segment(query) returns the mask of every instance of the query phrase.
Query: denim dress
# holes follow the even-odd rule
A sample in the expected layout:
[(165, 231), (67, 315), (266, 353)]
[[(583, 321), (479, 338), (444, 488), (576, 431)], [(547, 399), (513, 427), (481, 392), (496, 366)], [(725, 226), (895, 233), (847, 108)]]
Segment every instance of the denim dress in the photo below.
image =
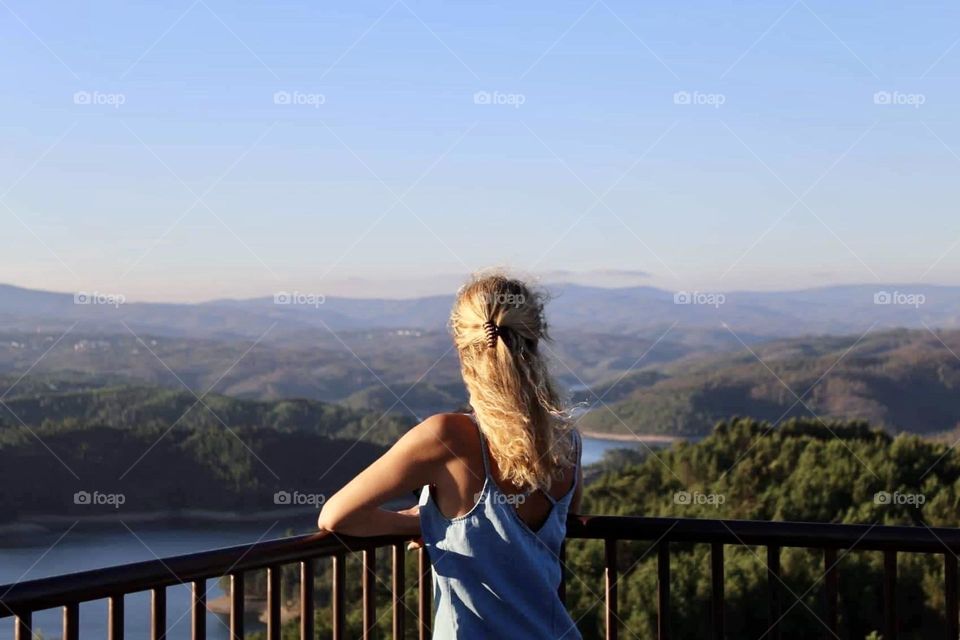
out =
[[(448, 519), (439, 510), (427, 485), (423, 487), (419, 501), (422, 538), (432, 564), (434, 603), (433, 639), (438, 640), (467, 639), (579, 640), (581, 636), (558, 595), (561, 578), (560, 549), (566, 533), (566, 520), (580, 470), (575, 468), (575, 479), (569, 491), (558, 500), (543, 492), (553, 504), (550, 514), (540, 528), (534, 530), (521, 519), (514, 506), (515, 497), (501, 492), (491, 474), (486, 442), (481, 431), (480, 436), (485, 475), (483, 487), (473, 508), (463, 516)], [(572, 431), (578, 468), (581, 444), (578, 432)]]

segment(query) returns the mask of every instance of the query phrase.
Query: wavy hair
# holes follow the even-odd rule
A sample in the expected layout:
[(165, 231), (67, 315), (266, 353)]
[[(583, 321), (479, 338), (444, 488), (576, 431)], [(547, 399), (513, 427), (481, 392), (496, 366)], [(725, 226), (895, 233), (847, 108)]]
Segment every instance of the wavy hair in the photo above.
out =
[(459, 290), (450, 318), (450, 327), (459, 355), (462, 374), (478, 424), (490, 446), (490, 451), (503, 478), (518, 488), (530, 490), (548, 490), (564, 469), (573, 465), (575, 453), (569, 433), (574, 428), (570, 414), (549, 373), (547, 363), (540, 350), (541, 342), (549, 340), (544, 312), (545, 295), (535, 291), (524, 283), (501, 274), (475, 276)]

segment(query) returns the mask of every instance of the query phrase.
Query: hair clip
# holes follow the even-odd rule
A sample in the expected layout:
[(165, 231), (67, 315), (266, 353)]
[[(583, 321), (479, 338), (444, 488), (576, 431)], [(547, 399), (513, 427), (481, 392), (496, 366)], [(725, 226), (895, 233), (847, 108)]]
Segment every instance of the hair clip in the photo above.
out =
[(488, 348), (495, 348), (497, 339), (499, 335), (499, 328), (493, 321), (486, 321), (483, 326), (486, 337), (486, 343)]

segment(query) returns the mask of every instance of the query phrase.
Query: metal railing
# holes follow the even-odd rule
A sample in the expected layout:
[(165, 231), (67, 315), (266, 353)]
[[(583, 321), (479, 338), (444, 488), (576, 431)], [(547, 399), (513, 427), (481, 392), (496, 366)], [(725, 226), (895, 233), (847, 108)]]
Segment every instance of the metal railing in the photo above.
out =
[[(0, 587), (0, 618), (13, 617), (15, 640), (31, 640), (32, 613), (61, 606), (63, 640), (79, 639), (79, 604), (107, 598), (109, 639), (123, 640), (125, 595), (145, 590), (151, 593), (151, 639), (162, 640), (166, 633), (166, 588), (180, 583), (192, 585), (191, 626), (194, 640), (206, 639), (206, 580), (229, 576), (229, 625), (232, 638), (244, 637), (244, 573), (249, 571), (267, 569), (267, 639), (281, 639), (281, 570), (284, 565), (299, 564), (300, 638), (314, 639), (314, 579), (317, 559), (332, 558), (331, 599), (333, 638), (345, 637), (345, 570), (348, 553), (362, 556), (362, 603), (364, 638), (370, 638), (376, 625), (375, 566), (377, 548), (388, 548), (391, 554), (392, 638), (405, 637), (405, 539), (395, 537), (357, 538), (311, 534), (17, 583)], [(658, 585), (658, 638), (670, 639), (670, 543), (702, 543), (711, 545), (711, 631), (714, 638), (724, 639), (724, 546), (743, 545), (767, 547), (769, 637), (779, 639), (784, 584), (780, 572), (780, 553), (783, 548), (810, 548), (824, 551), (823, 622), (833, 633), (838, 634), (838, 550), (882, 551), (884, 555), (883, 607), (885, 640), (894, 640), (899, 632), (896, 605), (897, 554), (903, 552), (943, 555), (946, 638), (958, 638), (957, 553), (960, 549), (960, 529), (781, 522), (611, 516), (575, 516), (567, 522), (567, 538), (605, 541), (604, 595), (606, 638), (618, 638), (617, 541), (648, 541), (656, 544)], [(427, 553), (421, 548), (418, 563), (418, 635), (421, 640), (430, 638), (431, 586)], [(565, 597), (565, 584), (561, 584), (560, 595)]]

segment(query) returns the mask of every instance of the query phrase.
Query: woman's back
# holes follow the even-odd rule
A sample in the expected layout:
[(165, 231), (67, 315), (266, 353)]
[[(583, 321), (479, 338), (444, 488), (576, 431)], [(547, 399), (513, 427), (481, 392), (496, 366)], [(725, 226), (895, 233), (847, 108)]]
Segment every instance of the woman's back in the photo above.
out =
[[(479, 488), (470, 508), (460, 516), (448, 517), (440, 507), (461, 502), (455, 482), (443, 488), (424, 486), (420, 501), (421, 532), (433, 566), (435, 615), (434, 638), (580, 638), (579, 634), (558, 596), (561, 577), (560, 550), (566, 531), (566, 517), (578, 488), (580, 436), (574, 431), (570, 431), (576, 450), (576, 465), (565, 471), (551, 492), (539, 491), (527, 495), (502, 490), (485, 438), (472, 420), (470, 424), (479, 445), (480, 466), (472, 454), (464, 455), (461, 462), (472, 476), (482, 468), (482, 475), (468, 481)], [(450, 477), (459, 475), (455, 468)]]
[[(544, 297), (520, 281), (500, 275), (476, 277), (459, 290), (449, 321), (474, 419), (466, 414), (437, 414), (406, 432), (393, 447), (326, 502), (317, 523), (321, 529), (356, 535), (402, 535), (423, 538), (433, 563), (435, 595), (435, 638), (519, 638), (532, 639), (581, 638), (558, 596), (561, 575), (560, 550), (566, 531), (567, 513), (580, 508), (580, 442), (569, 407), (552, 379), (541, 345), (549, 339), (543, 305)], [(420, 506), (398, 512), (383, 508), (386, 503), (420, 489)]]

